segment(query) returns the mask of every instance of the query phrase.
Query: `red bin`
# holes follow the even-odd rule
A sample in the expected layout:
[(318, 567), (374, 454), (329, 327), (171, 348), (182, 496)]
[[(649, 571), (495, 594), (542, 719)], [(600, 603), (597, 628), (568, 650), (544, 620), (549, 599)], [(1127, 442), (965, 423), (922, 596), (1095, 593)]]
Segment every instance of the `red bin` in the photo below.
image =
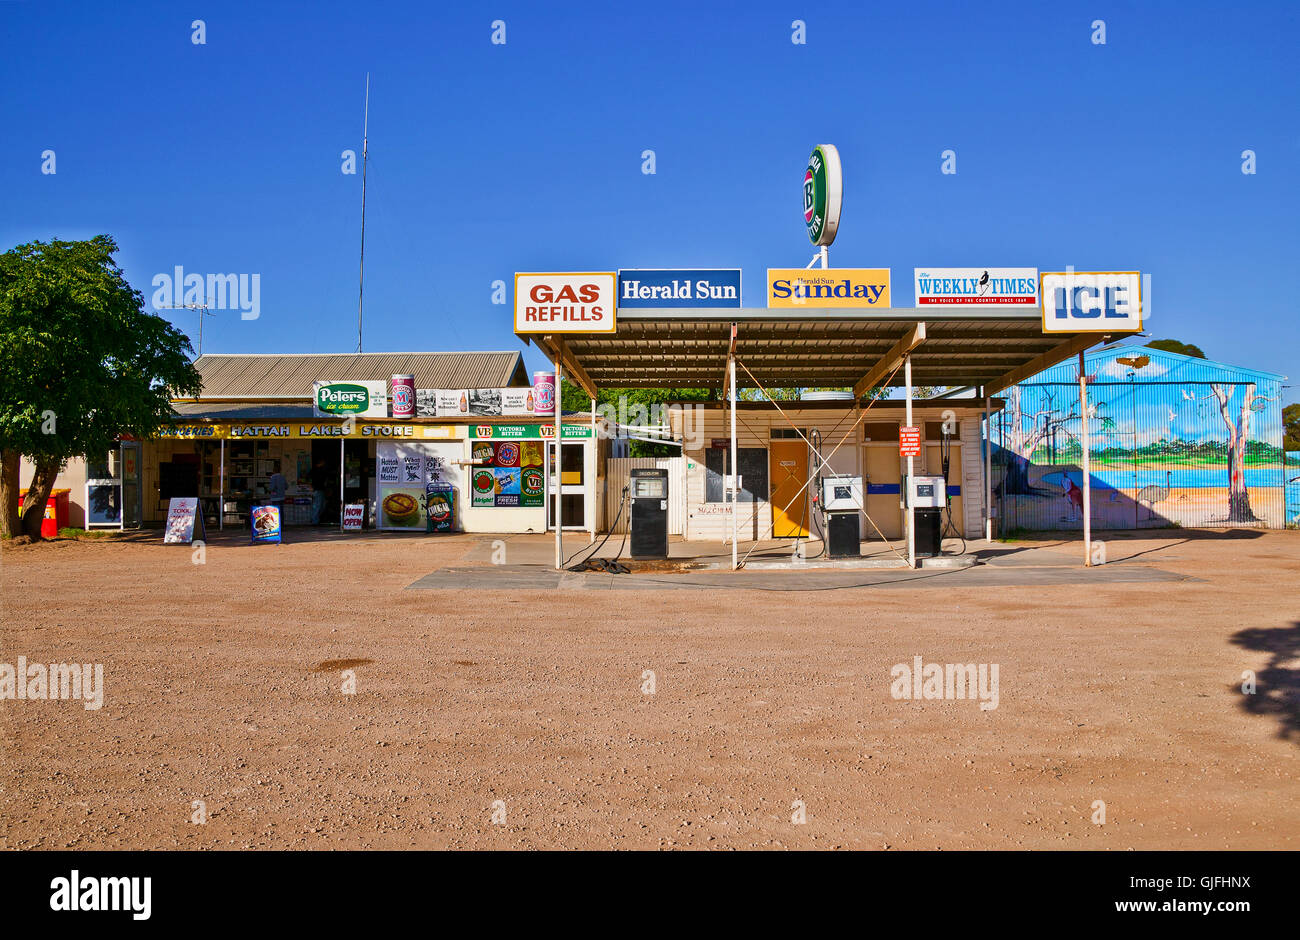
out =
[[(57, 538), (60, 529), (69, 527), (69, 500), (70, 488), (52, 489), (46, 505), (41, 530), (42, 537), (49, 539)], [(19, 494), (20, 503), (25, 500), (27, 490), (22, 490)]]

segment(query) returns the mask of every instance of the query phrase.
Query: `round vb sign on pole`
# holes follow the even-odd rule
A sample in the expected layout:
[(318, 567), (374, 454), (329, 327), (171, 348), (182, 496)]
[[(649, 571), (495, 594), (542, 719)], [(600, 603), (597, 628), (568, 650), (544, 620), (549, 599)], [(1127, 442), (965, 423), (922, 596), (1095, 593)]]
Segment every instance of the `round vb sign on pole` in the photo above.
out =
[(839, 224), (842, 202), (842, 177), (841, 164), (837, 149), (834, 145), (827, 144), (816, 147), (811, 154), (804, 176), (804, 220), (811, 243), (816, 246), (829, 246), (835, 239)]

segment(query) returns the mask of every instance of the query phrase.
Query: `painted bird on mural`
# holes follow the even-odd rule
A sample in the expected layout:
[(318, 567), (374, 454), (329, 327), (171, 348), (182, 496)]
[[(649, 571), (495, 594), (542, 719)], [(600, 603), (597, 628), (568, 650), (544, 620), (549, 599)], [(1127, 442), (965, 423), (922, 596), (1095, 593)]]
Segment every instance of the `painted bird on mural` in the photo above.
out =
[(1141, 369), (1151, 362), (1149, 356), (1143, 355), (1132, 357), (1117, 357), (1116, 362), (1129, 366), (1136, 369)]

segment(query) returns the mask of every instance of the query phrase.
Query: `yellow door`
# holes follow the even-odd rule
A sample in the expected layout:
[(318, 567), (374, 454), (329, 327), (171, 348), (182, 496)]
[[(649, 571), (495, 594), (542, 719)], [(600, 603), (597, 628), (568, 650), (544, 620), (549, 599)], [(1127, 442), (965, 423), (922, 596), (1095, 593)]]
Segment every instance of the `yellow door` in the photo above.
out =
[(866, 478), (864, 482), (864, 507), (870, 521), (863, 524), (863, 537), (868, 540), (879, 540), (882, 535), (889, 540), (902, 538), (902, 512), (900, 508), (901, 488), (900, 460), (897, 442), (885, 444), (869, 444), (864, 447), (864, 462)]
[[(949, 471), (946, 481), (946, 487), (950, 500), (952, 529), (949, 528), (948, 513), (946, 509), (942, 521), (944, 538), (953, 537), (963, 534), (962, 482), (961, 444), (953, 442), (950, 452)], [(925, 473), (932, 475), (942, 475), (941, 445), (928, 443), (925, 447)]]
[(771, 440), (769, 453), (771, 489), (770, 501), (773, 515), (773, 538), (807, 537), (809, 533), (807, 526), (808, 519), (809, 489), (803, 486), (807, 480), (808, 464), (807, 444), (801, 440)]

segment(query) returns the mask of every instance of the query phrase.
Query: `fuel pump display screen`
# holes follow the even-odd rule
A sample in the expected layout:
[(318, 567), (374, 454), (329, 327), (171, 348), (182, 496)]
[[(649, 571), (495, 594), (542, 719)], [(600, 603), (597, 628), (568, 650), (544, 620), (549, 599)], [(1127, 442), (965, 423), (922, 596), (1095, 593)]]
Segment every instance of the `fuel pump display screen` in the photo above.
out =
[(847, 500), (852, 500), (853, 496), (852, 487), (846, 486), (836, 485), (833, 490), (835, 499), (838, 500), (842, 499)]
[(666, 478), (656, 478), (640, 477), (633, 480), (634, 487), (632, 495), (637, 498), (643, 498), (662, 499), (666, 498)]
[(918, 498), (927, 498), (931, 499), (935, 497), (934, 486), (931, 484), (918, 484), (916, 488)]

